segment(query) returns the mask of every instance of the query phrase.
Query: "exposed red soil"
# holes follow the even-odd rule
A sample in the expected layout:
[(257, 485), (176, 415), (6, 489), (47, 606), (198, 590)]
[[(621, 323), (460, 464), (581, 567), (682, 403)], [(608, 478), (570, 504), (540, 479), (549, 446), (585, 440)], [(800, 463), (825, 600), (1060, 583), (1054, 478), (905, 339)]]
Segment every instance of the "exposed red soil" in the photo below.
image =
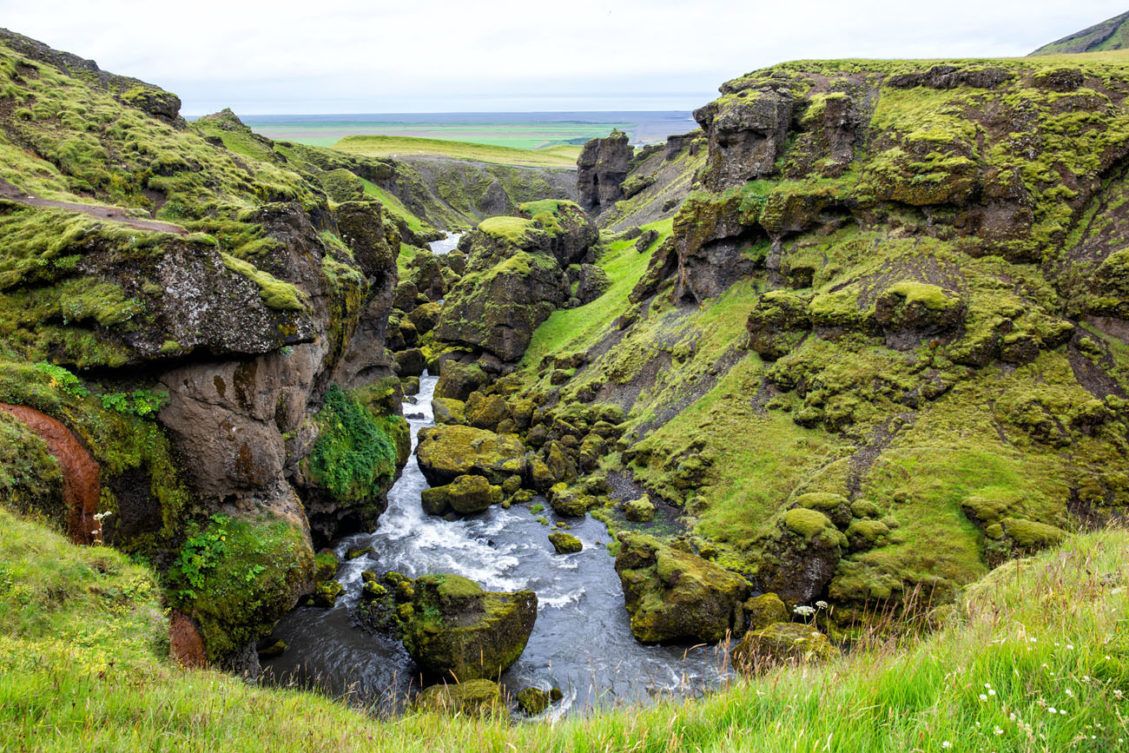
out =
[(183, 613), (175, 610), (171, 613), (169, 634), (170, 642), (170, 655), (177, 663), (186, 668), (203, 668), (207, 665), (204, 643), (202, 637), (192, 619)]
[(100, 483), (100, 468), (98, 464), (72, 431), (59, 421), (37, 410), (25, 406), (0, 403), (0, 409), (23, 423), (46, 443), (51, 454), (56, 458), (63, 475), (63, 494), (68, 513), (68, 532), (74, 543), (87, 544), (102, 540), (101, 522), (94, 517), (99, 499)]

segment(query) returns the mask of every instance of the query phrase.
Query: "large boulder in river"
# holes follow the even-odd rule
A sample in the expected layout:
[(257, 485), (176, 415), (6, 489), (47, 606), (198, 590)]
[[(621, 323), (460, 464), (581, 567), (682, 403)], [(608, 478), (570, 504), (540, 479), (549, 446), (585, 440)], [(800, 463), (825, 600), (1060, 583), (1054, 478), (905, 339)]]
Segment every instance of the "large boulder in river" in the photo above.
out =
[(398, 611), (403, 643), (414, 661), (426, 675), (437, 678), (456, 679), (464, 683), (470, 680), (496, 678), (520, 656), (527, 642), (537, 616), (537, 597), (533, 591), (507, 592), (487, 592), (470, 580), (453, 574), (425, 575), (415, 580), (410, 589), (401, 589), (400, 593), (411, 594)]
[(636, 639), (645, 643), (662, 643), (684, 641), (719, 642), (728, 632), (743, 629), (742, 603), (747, 591), (747, 584), (742, 577), (690, 553), (676, 549), (646, 535), (622, 533), (617, 537), (622, 546), (614, 564), (622, 584), (632, 632)]
[(492, 484), (500, 484), (511, 475), (523, 475), (526, 466), (524, 445), (515, 435), (500, 435), (490, 431), (461, 425), (448, 424), (422, 429), (419, 434), (417, 457), (421, 470), (431, 485), (438, 486), (448, 484), (465, 475), (477, 475), (486, 477)]
[(492, 484), (484, 476), (470, 475), (458, 476), (451, 484), (425, 489), (422, 493), (422, 503), (426, 512), (433, 515), (441, 515), (452, 511), (459, 514), (467, 515), (481, 512), (502, 501), (503, 495), (501, 486)]

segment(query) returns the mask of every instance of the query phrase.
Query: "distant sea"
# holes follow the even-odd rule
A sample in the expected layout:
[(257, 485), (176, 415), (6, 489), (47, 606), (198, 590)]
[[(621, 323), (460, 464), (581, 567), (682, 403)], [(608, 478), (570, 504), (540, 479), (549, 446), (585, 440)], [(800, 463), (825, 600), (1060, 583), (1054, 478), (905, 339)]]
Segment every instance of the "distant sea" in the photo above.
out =
[(388, 135), (446, 139), (525, 148), (539, 148), (564, 144), (582, 144), (589, 139), (607, 135), (614, 127), (627, 132), (633, 144), (640, 145), (664, 141), (667, 136), (691, 131), (698, 127), (689, 112), (663, 111), (579, 112), (340, 114), (308, 115), (263, 115), (242, 117), (243, 121), (255, 131), (269, 138), (323, 146), (328, 146), (348, 135)]

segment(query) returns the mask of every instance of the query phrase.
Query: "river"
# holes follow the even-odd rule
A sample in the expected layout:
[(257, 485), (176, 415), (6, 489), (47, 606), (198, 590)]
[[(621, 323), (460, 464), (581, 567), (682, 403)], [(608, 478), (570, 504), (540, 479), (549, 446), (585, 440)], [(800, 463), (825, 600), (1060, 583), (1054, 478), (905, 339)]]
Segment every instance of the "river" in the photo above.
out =
[(342, 564), (337, 577), (347, 589), (333, 609), (300, 607), (282, 619), (273, 634), (290, 646), (281, 656), (263, 663), (268, 682), (317, 688), (387, 712), (395, 712), (420, 686), (411, 661), (399, 641), (355, 627), (352, 610), (359, 598), (363, 571), (397, 571), (410, 576), (442, 572), (462, 574), (491, 590), (534, 589), (539, 599), (539, 614), (524, 653), (500, 678), (511, 694), (527, 686), (561, 687), (565, 698), (545, 713), (555, 716), (618, 703), (643, 701), (666, 694), (696, 695), (723, 682), (723, 656), (713, 647), (684, 648), (640, 645), (631, 635), (619, 580), (606, 547), (610, 539), (603, 524), (591, 518), (569, 520), (570, 532), (582, 540), (585, 549), (572, 555), (557, 555), (546, 537), (553, 529), (537, 519), (542, 516), (553, 526), (558, 520), (548, 505), (535, 514), (530, 506), (494, 507), (482, 514), (452, 521), (423, 513), (420, 493), (428, 486), (415, 459), (418, 430), (433, 425), (431, 401), (437, 379), (424, 373), (418, 395), (405, 401), (404, 412), (411, 426), (412, 456), (388, 496), (389, 505), (373, 532), (348, 537), (335, 545), (339, 556), (352, 547), (371, 546), (371, 553)]

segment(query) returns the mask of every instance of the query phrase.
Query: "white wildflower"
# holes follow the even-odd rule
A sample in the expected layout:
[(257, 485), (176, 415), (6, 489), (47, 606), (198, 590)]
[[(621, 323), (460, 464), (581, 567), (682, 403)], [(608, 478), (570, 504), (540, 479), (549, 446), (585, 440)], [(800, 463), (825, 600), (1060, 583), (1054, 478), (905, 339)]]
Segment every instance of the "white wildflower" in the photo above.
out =
[(814, 615), (816, 610), (813, 607), (805, 605), (801, 605), (794, 607), (793, 612), (798, 615), (805, 618)]

